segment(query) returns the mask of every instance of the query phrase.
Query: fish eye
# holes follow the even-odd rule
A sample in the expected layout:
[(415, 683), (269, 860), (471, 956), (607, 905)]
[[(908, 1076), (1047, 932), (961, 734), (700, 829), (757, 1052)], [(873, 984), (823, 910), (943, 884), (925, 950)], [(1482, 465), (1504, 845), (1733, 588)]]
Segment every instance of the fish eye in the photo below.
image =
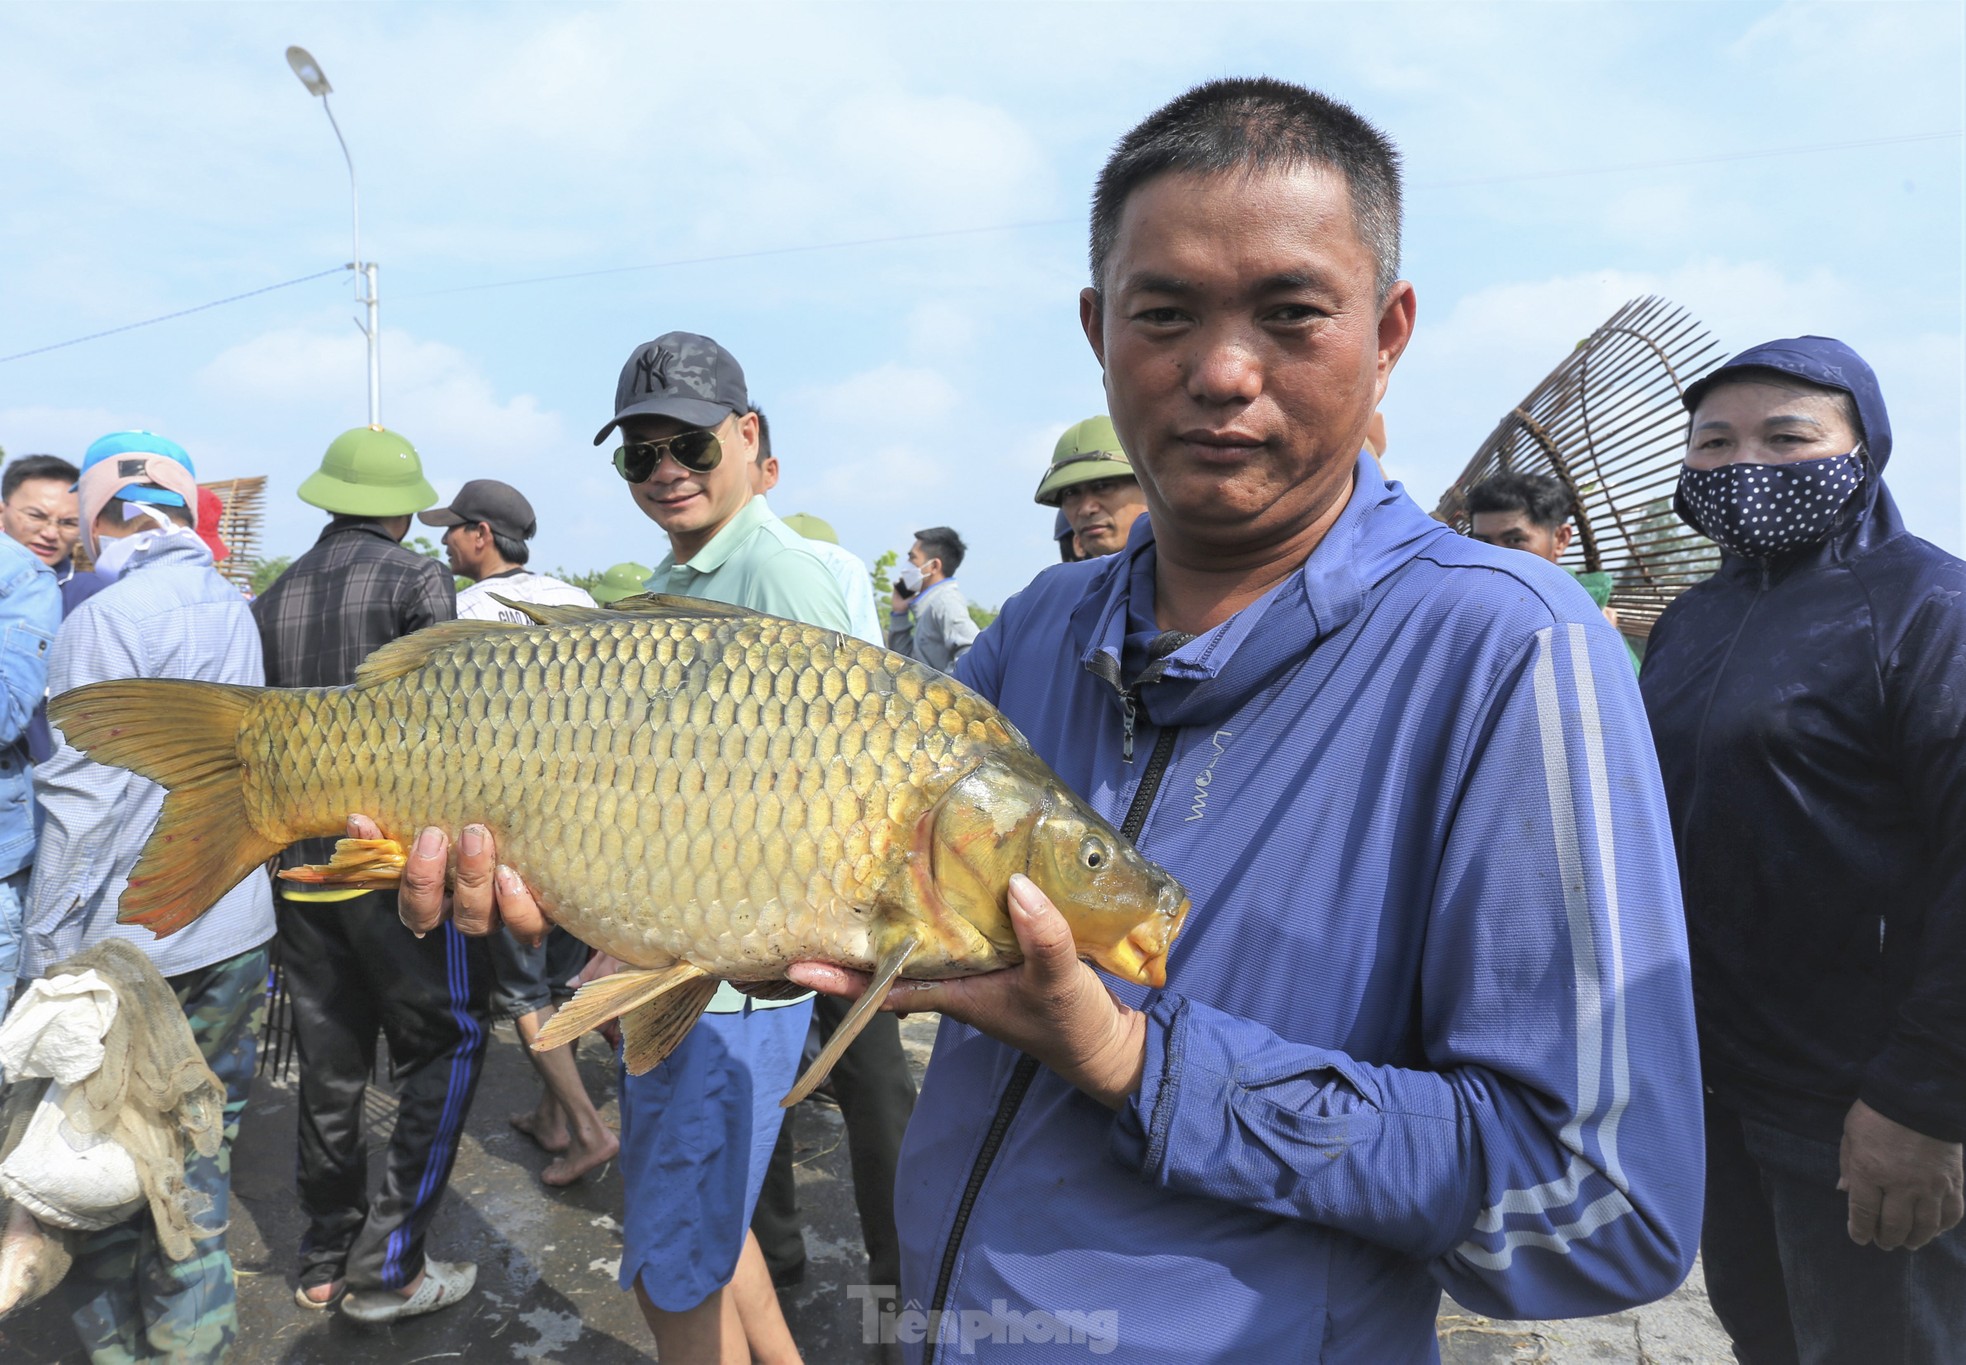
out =
[(1088, 838), (1082, 843), (1080, 857), (1083, 865), (1087, 870), (1096, 871), (1104, 867), (1112, 857), (1104, 843), (1096, 838)]

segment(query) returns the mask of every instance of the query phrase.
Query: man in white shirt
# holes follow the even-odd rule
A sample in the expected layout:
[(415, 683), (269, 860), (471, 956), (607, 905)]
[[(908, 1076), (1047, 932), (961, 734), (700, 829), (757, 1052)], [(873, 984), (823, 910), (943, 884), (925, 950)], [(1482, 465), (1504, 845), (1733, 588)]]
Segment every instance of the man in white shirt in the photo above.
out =
[[(586, 963), (590, 950), (565, 930), (555, 925), (544, 943), (528, 947), (503, 928), (487, 941), (494, 974), (490, 1002), (493, 1019), (513, 1021), (524, 1051), (539, 1074), (543, 1088), (537, 1107), (510, 1116), (511, 1124), (557, 1157), (540, 1174), (547, 1186), (567, 1186), (614, 1157), (620, 1146), (584, 1088), (571, 1046), (543, 1053), (532, 1050), (533, 1040), (572, 991), (570, 983)], [(595, 606), (584, 589), (525, 568), (537, 526), (531, 503), (516, 489), (498, 480), (478, 479), (465, 483), (449, 506), (418, 513), (423, 524), (443, 528), (442, 540), (452, 572), (474, 581), (457, 595), (458, 619), (526, 621), (524, 615), (496, 598), (540, 604)]]

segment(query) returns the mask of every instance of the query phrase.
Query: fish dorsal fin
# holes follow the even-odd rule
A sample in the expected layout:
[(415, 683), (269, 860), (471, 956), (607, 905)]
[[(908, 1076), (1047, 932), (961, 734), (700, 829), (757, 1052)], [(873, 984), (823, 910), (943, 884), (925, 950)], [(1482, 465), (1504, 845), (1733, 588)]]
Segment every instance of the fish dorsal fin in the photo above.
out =
[(382, 646), (370, 654), (356, 670), (354, 685), (360, 687), (371, 686), (405, 676), (420, 669), (445, 650), (485, 633), (526, 628), (517, 624), (503, 621), (453, 620), (435, 624)]
[(606, 608), (573, 604), (545, 604), (509, 599), (495, 593), (489, 593), (490, 598), (506, 607), (517, 611), (539, 625), (547, 626), (583, 624), (610, 619), (611, 614)]
[(743, 607), (707, 599), (669, 594), (644, 593), (619, 599), (607, 609), (614, 612), (664, 617), (716, 619), (774, 619), (765, 614)]

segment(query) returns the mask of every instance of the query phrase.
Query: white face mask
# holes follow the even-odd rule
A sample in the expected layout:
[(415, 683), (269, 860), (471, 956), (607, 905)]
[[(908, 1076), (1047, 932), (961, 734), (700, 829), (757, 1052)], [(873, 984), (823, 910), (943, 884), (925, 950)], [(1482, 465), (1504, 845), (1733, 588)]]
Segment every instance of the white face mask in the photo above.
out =
[(908, 563), (900, 568), (898, 576), (899, 583), (907, 589), (910, 594), (918, 593), (921, 589), (923, 580), (923, 572), (921, 567), (912, 563)]

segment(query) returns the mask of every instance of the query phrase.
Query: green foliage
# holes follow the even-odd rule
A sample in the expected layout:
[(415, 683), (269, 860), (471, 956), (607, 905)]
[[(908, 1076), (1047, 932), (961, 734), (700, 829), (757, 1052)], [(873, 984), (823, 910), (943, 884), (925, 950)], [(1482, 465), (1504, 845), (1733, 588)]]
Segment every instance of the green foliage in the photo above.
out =
[(885, 552), (875, 561), (872, 571), (873, 586), (878, 599), (884, 603), (892, 592), (893, 586), (889, 571), (898, 564), (900, 557), (897, 551), (890, 550)]
[(292, 563), (292, 557), (283, 555), (272, 559), (254, 561), (250, 581), (252, 591), (255, 597), (264, 594)]
[(976, 603), (969, 603), (968, 608), (968, 613), (979, 630), (987, 628), (999, 615), (999, 610), (986, 607)]
[(605, 575), (605, 570), (598, 570), (575, 572), (559, 567), (550, 570), (550, 576), (586, 591), (591, 595), (601, 584)]

